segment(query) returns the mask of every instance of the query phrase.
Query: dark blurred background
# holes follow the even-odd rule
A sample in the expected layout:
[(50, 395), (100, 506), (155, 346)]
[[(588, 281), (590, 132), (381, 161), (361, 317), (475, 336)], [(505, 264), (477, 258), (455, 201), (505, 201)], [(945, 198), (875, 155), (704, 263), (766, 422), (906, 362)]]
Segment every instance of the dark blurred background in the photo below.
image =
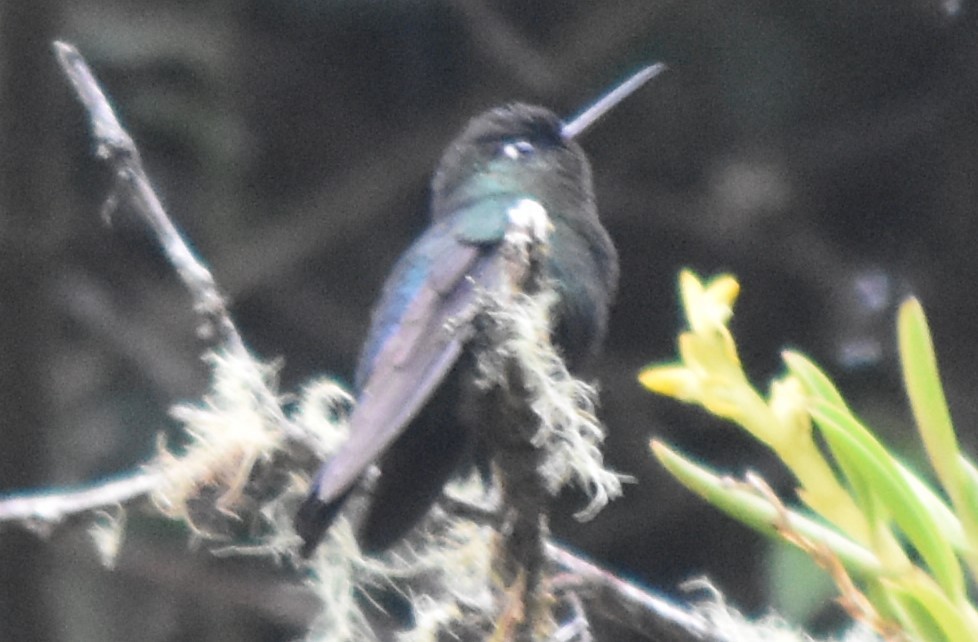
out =
[[(168, 210), (212, 267), (251, 346), (265, 358), (281, 357), (284, 390), (322, 373), (349, 379), (375, 295), (393, 260), (425, 224), (428, 177), (444, 146), (472, 114), (513, 98), (540, 103), (569, 115), (641, 64), (665, 60), (673, 69), (627, 101), (581, 141), (592, 158), (601, 213), (621, 253), (624, 279), (599, 372), (610, 463), (639, 481), (592, 523), (577, 525), (569, 516), (581, 499), (568, 497), (556, 512), (554, 532), (614, 570), (669, 594), (686, 578), (708, 574), (739, 608), (757, 614), (771, 606), (822, 630), (836, 620), (809, 568), (707, 507), (664, 476), (646, 449), (654, 434), (726, 471), (760, 470), (781, 492), (792, 488), (776, 461), (730, 426), (640, 390), (635, 374), (647, 361), (671, 359), (679, 323), (674, 280), (682, 265), (704, 273), (731, 270), (744, 286), (734, 324), (747, 368), (761, 387), (778, 369), (780, 348), (802, 348), (832, 372), (859, 412), (899, 448), (914, 445), (893, 351), (894, 306), (911, 291), (922, 298), (932, 323), (952, 411), (974, 454), (978, 283), (978, 33), (971, 3), (923, 0), (687, 1), (295, 0), (80, 0), (3, 1), (0, 13), (0, 491), (79, 483), (130, 469), (152, 456), (158, 433), (177, 438), (166, 408), (203, 391), (207, 376), (188, 298), (144, 230), (121, 209), (106, 228), (98, 214), (111, 182), (93, 155), (85, 117), (58, 71), (49, 43), (56, 37), (75, 43), (91, 63), (134, 137)], [(133, 515), (116, 570), (102, 570), (81, 526), (65, 527), (46, 540), (16, 529), (0, 531), (0, 640), (281, 640), (299, 635), (316, 609), (288, 571), (266, 564), (215, 559), (186, 549), (187, 533), (160, 520)]]

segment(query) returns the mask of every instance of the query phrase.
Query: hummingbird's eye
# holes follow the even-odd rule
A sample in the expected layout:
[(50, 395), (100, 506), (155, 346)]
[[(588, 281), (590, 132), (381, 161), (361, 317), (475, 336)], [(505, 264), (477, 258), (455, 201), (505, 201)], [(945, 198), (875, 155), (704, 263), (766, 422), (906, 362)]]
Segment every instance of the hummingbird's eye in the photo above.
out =
[(536, 152), (536, 147), (529, 141), (525, 139), (518, 139), (504, 143), (499, 150), (507, 157), (514, 160), (532, 155)]

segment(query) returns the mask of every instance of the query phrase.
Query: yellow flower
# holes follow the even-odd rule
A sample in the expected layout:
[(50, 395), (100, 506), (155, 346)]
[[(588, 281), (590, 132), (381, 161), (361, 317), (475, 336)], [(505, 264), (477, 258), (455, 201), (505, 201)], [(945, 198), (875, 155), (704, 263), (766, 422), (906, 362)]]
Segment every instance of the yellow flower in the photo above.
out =
[(673, 397), (682, 401), (704, 405), (726, 416), (737, 411), (726, 391), (749, 385), (743, 372), (733, 339), (726, 325), (732, 314), (732, 305), (739, 291), (739, 285), (733, 277), (726, 275), (715, 277), (704, 283), (692, 271), (684, 270), (680, 276), (680, 291), (689, 329), (679, 336), (680, 362), (647, 367), (639, 375), (640, 382), (654, 392)]
[(807, 438), (811, 432), (811, 423), (808, 412), (808, 400), (802, 383), (796, 376), (787, 375), (782, 378), (774, 380), (771, 384), (768, 404), (778, 424), (792, 439)]
[(718, 275), (703, 283), (691, 270), (683, 270), (680, 275), (680, 289), (683, 305), (690, 328), (695, 333), (703, 333), (713, 330), (726, 330), (726, 324), (732, 315), (732, 306), (739, 293), (739, 284), (731, 275)]
[(802, 382), (791, 374), (773, 382), (767, 399), (750, 383), (739, 359), (733, 337), (727, 325), (732, 315), (733, 304), (739, 292), (739, 283), (730, 275), (720, 275), (702, 282), (692, 271), (681, 272), (679, 283), (688, 328), (680, 334), (678, 342), (679, 361), (648, 366), (639, 375), (640, 382), (654, 392), (702, 407), (712, 414), (736, 423), (777, 453), (801, 483), (800, 493), (806, 503), (834, 523), (841, 524), (860, 541), (865, 541), (866, 528), (857, 508), (835, 478), (832, 469), (824, 460), (813, 437), (807, 397)]
[(650, 390), (659, 394), (672, 397), (685, 402), (695, 402), (700, 398), (701, 392), (700, 378), (694, 372), (682, 365), (670, 365), (651, 366), (642, 370), (639, 376), (640, 383)]

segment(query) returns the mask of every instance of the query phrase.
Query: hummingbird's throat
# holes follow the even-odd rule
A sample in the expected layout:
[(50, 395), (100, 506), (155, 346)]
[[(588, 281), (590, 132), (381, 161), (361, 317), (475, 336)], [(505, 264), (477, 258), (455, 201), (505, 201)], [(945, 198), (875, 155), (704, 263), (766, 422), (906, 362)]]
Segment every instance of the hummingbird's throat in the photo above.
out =
[(502, 245), (502, 253), (506, 258), (506, 265), (505, 269), (508, 293), (536, 293), (542, 286), (544, 274), (542, 262), (549, 251), (549, 238), (553, 229), (553, 225), (544, 206), (537, 201), (530, 198), (522, 198), (506, 210), (507, 223)]
[(535, 200), (524, 197), (507, 210), (508, 223), (505, 239), (506, 243), (518, 246), (529, 246), (547, 243), (549, 235), (553, 228), (553, 224), (550, 220), (545, 207)]

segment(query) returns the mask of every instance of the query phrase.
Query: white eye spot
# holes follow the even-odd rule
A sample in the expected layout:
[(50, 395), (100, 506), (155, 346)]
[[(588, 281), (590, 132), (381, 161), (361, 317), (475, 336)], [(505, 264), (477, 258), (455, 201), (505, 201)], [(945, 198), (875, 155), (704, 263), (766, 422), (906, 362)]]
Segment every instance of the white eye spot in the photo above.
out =
[(520, 139), (504, 144), (501, 149), (504, 155), (513, 160), (533, 154), (536, 150), (533, 144), (524, 139)]

